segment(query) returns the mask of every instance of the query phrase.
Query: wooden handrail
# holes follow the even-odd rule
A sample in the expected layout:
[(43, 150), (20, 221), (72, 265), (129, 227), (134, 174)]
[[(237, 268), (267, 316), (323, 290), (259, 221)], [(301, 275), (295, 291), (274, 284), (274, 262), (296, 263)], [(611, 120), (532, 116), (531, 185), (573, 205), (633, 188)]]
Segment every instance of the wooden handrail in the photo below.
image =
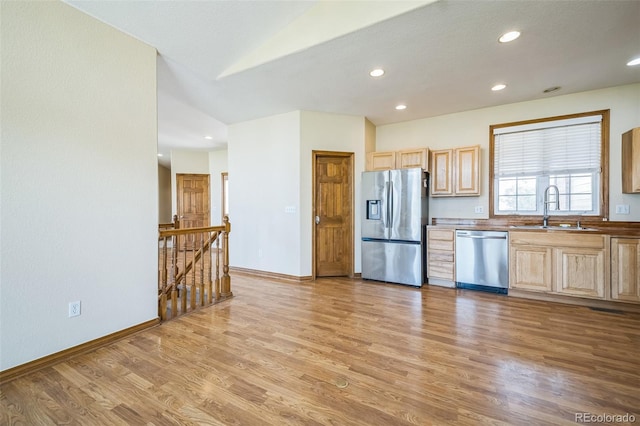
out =
[(228, 229), (223, 225), (221, 226), (216, 226), (193, 228), (171, 229), (159, 230), (159, 234), (160, 238), (169, 237), (176, 235), (183, 235), (200, 233), (211, 232), (224, 232)]

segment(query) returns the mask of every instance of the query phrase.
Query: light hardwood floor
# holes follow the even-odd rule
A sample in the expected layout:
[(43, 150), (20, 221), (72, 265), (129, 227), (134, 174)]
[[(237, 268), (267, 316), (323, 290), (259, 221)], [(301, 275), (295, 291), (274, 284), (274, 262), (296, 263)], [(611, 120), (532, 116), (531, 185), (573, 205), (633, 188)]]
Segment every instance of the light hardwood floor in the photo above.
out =
[(113, 344), (2, 385), (0, 397), (1, 424), (153, 425), (190, 424), (237, 425), (381, 425), (574, 424), (576, 413), (633, 415), (640, 424), (640, 314), (593, 311), (589, 308), (513, 298), (485, 293), (426, 286), (422, 289), (348, 279), (320, 279), (314, 282), (290, 283), (235, 274), (232, 279), (234, 298), (121, 340)]

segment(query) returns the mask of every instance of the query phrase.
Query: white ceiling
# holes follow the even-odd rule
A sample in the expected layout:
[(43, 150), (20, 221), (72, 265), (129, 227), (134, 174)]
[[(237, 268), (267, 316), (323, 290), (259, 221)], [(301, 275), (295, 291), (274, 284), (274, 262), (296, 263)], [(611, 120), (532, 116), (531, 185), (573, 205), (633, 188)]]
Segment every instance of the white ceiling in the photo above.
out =
[[(558, 0), (386, 1), (276, 0), (218, 1), (152, 1), (66, 0), (69, 4), (155, 47), (158, 51), (158, 125), (159, 151), (168, 154), (171, 149), (218, 149), (226, 146), (228, 124), (295, 110), (307, 110), (364, 116), (379, 125), (601, 88), (640, 82), (640, 66), (629, 67), (624, 64), (640, 55), (640, 0)], [(502, 33), (517, 28), (523, 35), (511, 44), (500, 44), (497, 40)], [(374, 67), (383, 67), (387, 74), (375, 80), (367, 74)], [(506, 83), (508, 88), (498, 93), (489, 90), (496, 83)], [(547, 95), (543, 90), (558, 85), (562, 89)], [(408, 105), (404, 112), (393, 109), (398, 102)]]

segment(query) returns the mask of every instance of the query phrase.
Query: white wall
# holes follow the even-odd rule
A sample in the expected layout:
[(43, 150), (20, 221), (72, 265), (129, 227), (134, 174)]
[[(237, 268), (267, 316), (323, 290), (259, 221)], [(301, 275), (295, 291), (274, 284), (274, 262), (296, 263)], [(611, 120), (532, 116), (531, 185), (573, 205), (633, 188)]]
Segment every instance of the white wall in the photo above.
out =
[(301, 262), (300, 267), (301, 275), (306, 276), (312, 275), (312, 239), (313, 213), (312, 208), (313, 202), (312, 183), (312, 151), (317, 150), (354, 152), (354, 251), (354, 272), (361, 273), (360, 250), (361, 229), (360, 220), (361, 214), (360, 189), (361, 175), (365, 165), (365, 118), (360, 116), (352, 116), (314, 112), (301, 111), (301, 147), (300, 156), (301, 172), (300, 176), (301, 186), (300, 198), (301, 214)]
[(172, 216), (177, 214), (177, 185), (176, 174), (209, 174), (209, 153), (205, 151), (171, 150), (171, 196)]
[[(0, 368), (4, 370), (153, 319), (157, 317), (157, 252), (158, 193), (156, 99), (156, 50), (60, 2), (1, 2), (1, 151), (1, 181)], [(82, 301), (82, 316), (68, 319), (68, 303)]]
[[(481, 159), (482, 184), (480, 197), (439, 198), (430, 198), (430, 218), (488, 218), (489, 204), (488, 192), (489, 188), (488, 176), (489, 156), (489, 125), (599, 110), (610, 109), (610, 210), (609, 219), (613, 221), (640, 221), (640, 194), (621, 194), (621, 134), (632, 128), (640, 126), (640, 84), (636, 84), (501, 106), (382, 126), (378, 126), (376, 149), (382, 151), (425, 146), (434, 149), (480, 144), (482, 148)], [(615, 207), (618, 203), (630, 205), (631, 215), (615, 215)], [(474, 214), (474, 206), (484, 206), (484, 214)]]
[[(230, 220), (232, 227), (230, 238), (230, 266), (297, 276), (301, 275), (300, 191), (300, 112), (296, 111), (236, 124), (229, 126), (228, 149), (228, 162), (230, 205)], [(295, 213), (284, 213), (287, 206), (295, 208)]]
[(209, 168), (211, 188), (211, 225), (218, 225), (222, 224), (222, 172), (228, 172), (228, 150), (209, 151)]

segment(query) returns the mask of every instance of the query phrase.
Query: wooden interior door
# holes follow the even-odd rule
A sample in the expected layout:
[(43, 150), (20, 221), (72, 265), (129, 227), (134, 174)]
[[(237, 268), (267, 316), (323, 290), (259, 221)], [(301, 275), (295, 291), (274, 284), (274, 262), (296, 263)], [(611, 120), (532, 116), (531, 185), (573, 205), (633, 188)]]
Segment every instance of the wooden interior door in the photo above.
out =
[(353, 153), (331, 152), (314, 152), (314, 230), (314, 277), (337, 276), (353, 276)]
[(180, 221), (180, 228), (206, 227), (210, 226), (210, 202), (209, 175), (201, 174), (176, 174), (177, 208), (177, 214)]

